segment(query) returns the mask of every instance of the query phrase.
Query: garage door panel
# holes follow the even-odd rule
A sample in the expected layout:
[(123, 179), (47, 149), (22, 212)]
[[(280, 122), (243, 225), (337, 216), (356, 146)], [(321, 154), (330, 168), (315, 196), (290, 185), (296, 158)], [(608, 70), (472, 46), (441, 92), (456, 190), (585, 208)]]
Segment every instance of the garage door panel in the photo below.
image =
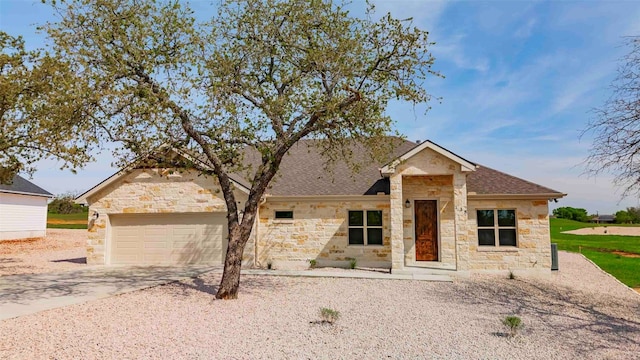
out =
[(167, 241), (162, 240), (164, 241), (145, 241), (143, 244), (143, 249), (153, 250), (154, 249), (167, 249), (168, 247)]
[(133, 254), (119, 253), (116, 255), (119, 260), (118, 264), (125, 264), (130, 265), (137, 264), (139, 260), (138, 257), (138, 252), (137, 252)]
[(158, 214), (150, 215), (142, 214), (110, 215), (111, 229), (111, 245), (110, 264), (161, 264), (165, 265), (188, 264), (221, 264), (226, 248), (226, 218), (224, 214), (204, 213), (194, 214)]
[[(220, 249), (202, 248), (196, 249), (183, 249), (180, 251), (176, 251), (172, 253), (170, 258), (172, 262), (176, 263), (195, 264), (207, 262), (207, 259), (219, 258), (220, 254)], [(220, 264), (221, 260), (216, 262)]]

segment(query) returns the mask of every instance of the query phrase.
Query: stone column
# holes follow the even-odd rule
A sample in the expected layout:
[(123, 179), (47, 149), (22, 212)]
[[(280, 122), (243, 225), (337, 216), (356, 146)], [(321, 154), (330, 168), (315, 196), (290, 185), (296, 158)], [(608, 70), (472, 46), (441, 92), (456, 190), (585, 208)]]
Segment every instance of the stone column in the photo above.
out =
[(453, 193), (455, 213), (455, 234), (456, 250), (457, 254), (456, 259), (456, 269), (460, 271), (465, 271), (469, 270), (470, 255), (469, 251), (468, 220), (467, 194), (466, 181), (466, 173), (456, 172), (453, 176)]
[(390, 226), (391, 248), (392, 272), (398, 270), (404, 270), (404, 252), (403, 229), (403, 210), (402, 185), (402, 174), (395, 174), (390, 177)]

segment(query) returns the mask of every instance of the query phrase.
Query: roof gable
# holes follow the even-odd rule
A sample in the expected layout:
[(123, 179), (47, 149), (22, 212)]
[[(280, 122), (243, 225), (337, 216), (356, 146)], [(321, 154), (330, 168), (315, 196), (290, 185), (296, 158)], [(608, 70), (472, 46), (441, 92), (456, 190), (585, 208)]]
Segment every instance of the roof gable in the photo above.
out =
[(475, 171), (476, 165), (469, 161), (438, 145), (428, 140), (427, 140), (404, 153), (389, 163), (383, 166), (380, 170), (381, 174), (385, 175), (389, 175), (394, 173), (397, 166), (403, 162), (404, 162), (416, 155), (428, 149), (433, 151), (460, 165), (460, 170), (463, 172), (468, 172)]
[(38, 186), (18, 175), (15, 175), (13, 179), (11, 184), (0, 184), (0, 192), (5, 193), (9, 193), (27, 195), (49, 197), (54, 197), (51, 193)]
[[(143, 156), (135, 160), (125, 167), (119, 170), (115, 173), (92, 188), (78, 196), (75, 200), (76, 203), (84, 203), (88, 198), (93, 196), (130, 173), (134, 170), (138, 168), (139, 165), (151, 157), (151, 155)], [(189, 161), (198, 162), (203, 163), (195, 157), (188, 154), (184, 151), (175, 148), (171, 148), (167, 150)], [(234, 176), (230, 176), (232, 183), (243, 192), (248, 193), (249, 189), (240, 181), (234, 180)]]

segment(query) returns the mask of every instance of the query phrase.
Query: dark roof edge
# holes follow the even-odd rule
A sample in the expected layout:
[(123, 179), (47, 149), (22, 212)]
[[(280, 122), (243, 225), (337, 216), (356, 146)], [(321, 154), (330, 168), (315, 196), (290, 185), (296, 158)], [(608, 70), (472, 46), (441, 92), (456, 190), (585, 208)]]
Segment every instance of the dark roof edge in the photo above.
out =
[(10, 190), (0, 189), (0, 193), (5, 193), (23, 195), (36, 196), (43, 197), (52, 198), (55, 196), (45, 190), (46, 193), (38, 193), (28, 192), (14, 191)]

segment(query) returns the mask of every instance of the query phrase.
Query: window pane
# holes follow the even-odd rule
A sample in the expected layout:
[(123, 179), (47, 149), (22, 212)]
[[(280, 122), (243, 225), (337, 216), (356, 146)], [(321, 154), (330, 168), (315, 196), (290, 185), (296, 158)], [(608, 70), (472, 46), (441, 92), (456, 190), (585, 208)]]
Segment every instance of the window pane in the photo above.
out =
[(516, 246), (516, 230), (514, 229), (499, 229), (499, 240), (500, 246)]
[(293, 219), (293, 211), (276, 211), (275, 214), (275, 218), (278, 219)]
[(498, 210), (498, 225), (501, 226), (515, 226), (516, 222), (515, 221), (515, 211), (513, 210)]
[(367, 226), (382, 226), (382, 211), (367, 211)]
[(494, 211), (492, 210), (477, 210), (477, 216), (478, 226), (494, 226)]
[(371, 228), (367, 229), (367, 241), (368, 245), (382, 245), (383, 243), (382, 229), (378, 228)]
[(484, 245), (495, 246), (495, 233), (493, 229), (479, 229), (478, 231), (478, 235), (479, 245)]
[(357, 244), (363, 245), (364, 243), (364, 233), (362, 228), (349, 228), (349, 243), (350, 245)]
[(348, 224), (350, 226), (363, 226), (363, 211), (349, 211), (349, 215)]

